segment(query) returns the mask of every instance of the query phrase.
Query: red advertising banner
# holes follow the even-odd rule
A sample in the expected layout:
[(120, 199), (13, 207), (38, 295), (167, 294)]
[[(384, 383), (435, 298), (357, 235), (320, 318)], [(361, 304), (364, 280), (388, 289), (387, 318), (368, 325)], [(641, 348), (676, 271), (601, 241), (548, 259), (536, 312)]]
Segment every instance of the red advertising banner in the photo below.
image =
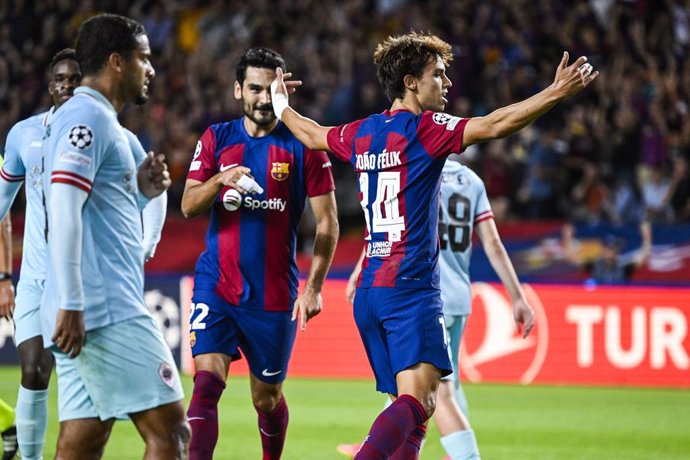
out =
[[(515, 329), (509, 298), (500, 285), (476, 282), (473, 286), (473, 309), (461, 348), (460, 366), (462, 378), (473, 382), (529, 383), (690, 387), (690, 288), (614, 287), (598, 287), (589, 291), (581, 286), (525, 285), (529, 300), (537, 314), (537, 325), (528, 339), (522, 339)], [(323, 293), (324, 311), (308, 323), (307, 331), (298, 333), (289, 371), (292, 376), (354, 378), (373, 378), (352, 315), (352, 306), (344, 299), (345, 281), (328, 279)], [(187, 330), (192, 284), (191, 278), (183, 278), (181, 286), (183, 331)], [(185, 372), (192, 372), (193, 366), (187, 340), (183, 339), (182, 365)], [(231, 374), (247, 373), (246, 363), (242, 360), (231, 365)]]

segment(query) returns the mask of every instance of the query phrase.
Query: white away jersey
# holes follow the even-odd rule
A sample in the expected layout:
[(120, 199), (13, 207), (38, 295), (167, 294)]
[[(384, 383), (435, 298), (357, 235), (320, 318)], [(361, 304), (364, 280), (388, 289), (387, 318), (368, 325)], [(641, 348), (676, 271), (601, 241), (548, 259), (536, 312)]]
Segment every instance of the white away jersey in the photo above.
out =
[[(83, 208), (83, 242), (81, 266), (84, 298), (84, 318), (87, 331), (125, 320), (136, 316), (149, 314), (143, 299), (143, 266), (142, 227), (140, 209), (146, 200), (139, 195), (136, 175), (141, 153), (132, 153), (140, 148), (132, 147), (127, 133), (119, 123), (114, 108), (104, 96), (91, 88), (80, 87), (75, 90), (75, 95), (57, 111), (47, 130), (47, 138), (44, 144), (45, 170), (43, 183), (46, 194), (46, 203), (50, 203), (51, 184), (64, 183), (81, 189), (90, 194)], [(73, 306), (79, 303), (79, 299), (59, 299), (54, 277), (61, 275), (49, 270), (42, 309), (44, 340), (52, 335), (58, 309), (62, 306)]]
[(439, 238), (441, 249), (439, 258), (441, 291), (444, 315), (468, 315), (471, 310), (471, 291), (469, 273), (473, 227), (480, 222), (493, 217), (483, 181), (470, 169), (452, 160), (447, 160), (443, 167), (440, 194)]

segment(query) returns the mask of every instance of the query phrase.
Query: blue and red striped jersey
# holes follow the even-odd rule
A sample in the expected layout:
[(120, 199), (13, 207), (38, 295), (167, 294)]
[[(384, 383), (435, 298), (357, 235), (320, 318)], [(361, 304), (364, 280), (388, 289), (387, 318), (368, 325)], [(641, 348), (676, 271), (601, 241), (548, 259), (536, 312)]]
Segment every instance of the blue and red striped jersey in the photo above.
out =
[(328, 156), (323, 152), (311, 151), (298, 141), (281, 121), (269, 135), (262, 137), (250, 137), (244, 126), (244, 118), (213, 125), (207, 129), (198, 142), (187, 178), (204, 182), (223, 171), (237, 165), (247, 166), (257, 183), (264, 189), (264, 193), (241, 195), (229, 186), (223, 188), (211, 207), (211, 219), (206, 238), (206, 249), (200, 256), (196, 266), (195, 289), (214, 291), (231, 305), (247, 308), (271, 311), (290, 311), (297, 297), (298, 281), (298, 270), (296, 262), (296, 241), (297, 227), (308, 197), (315, 197), (331, 192), (335, 188)]
[(358, 282), (359, 287), (439, 288), (438, 257), (439, 253), (438, 220), (440, 177), (446, 157), (452, 153), (460, 153), (463, 149), (462, 141), (464, 129), (468, 120), (441, 113), (426, 111), (416, 115), (404, 109), (373, 115), (365, 119), (332, 128), (327, 136), (329, 149), (340, 159), (352, 164), (359, 177), (360, 201), (365, 216), (366, 230), (365, 236), (366, 254)]

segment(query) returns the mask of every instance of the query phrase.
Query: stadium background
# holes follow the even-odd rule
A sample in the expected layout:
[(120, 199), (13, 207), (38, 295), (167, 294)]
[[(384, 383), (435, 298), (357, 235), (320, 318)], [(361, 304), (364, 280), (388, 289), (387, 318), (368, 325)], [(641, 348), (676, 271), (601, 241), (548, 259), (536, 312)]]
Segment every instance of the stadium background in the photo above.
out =
[[(434, 32), (453, 45), (455, 59), (448, 72), (452, 81), (447, 112), (473, 117), (524, 98), (549, 85), (563, 49), (574, 57), (584, 54), (602, 74), (589, 89), (551, 111), (541, 121), (510, 138), (470, 148), (462, 157), (485, 180), (500, 231), (519, 274), (542, 305), (543, 318), (529, 347), (512, 347), (511, 334), (489, 320), (505, 311), (506, 301), (479, 246), (473, 255), (472, 274), (478, 290), (465, 348), (465, 377), (474, 382), (663, 387), (690, 388), (690, 289), (690, 59), (690, 1), (543, 0), (445, 1), (366, 0), (142, 1), (7, 0), (0, 2), (0, 142), (15, 122), (51, 107), (46, 88), (48, 62), (54, 53), (72, 43), (80, 23), (91, 15), (106, 11), (129, 15), (143, 22), (150, 37), (156, 74), (148, 104), (127, 108), (121, 113), (121, 122), (137, 134), (146, 148), (166, 154), (173, 178), (166, 224), (156, 258), (147, 265), (147, 301), (166, 331), (166, 338), (184, 367), (189, 282), (187, 278), (203, 245), (206, 219), (187, 221), (180, 216), (179, 203), (188, 166), (198, 137), (209, 124), (240, 116), (240, 106), (232, 96), (235, 63), (247, 47), (262, 45), (278, 49), (304, 84), (292, 101), (303, 113), (330, 126), (388, 108), (378, 85), (371, 56), (376, 43), (390, 34), (416, 29)], [(343, 291), (343, 282), (359, 253), (362, 222), (355, 178), (348, 165), (333, 161), (342, 237), (325, 292), (326, 309), (299, 338), (291, 371), (293, 376), (371, 379)], [(594, 258), (611, 233), (624, 241), (623, 257), (630, 257), (639, 244), (638, 223), (643, 217), (652, 221), (654, 246), (650, 263), (633, 277), (634, 288), (594, 286), (582, 271), (565, 261), (559, 237), (563, 223), (574, 221), (585, 252)], [(483, 418), (492, 398), (505, 391), (495, 410), (510, 409), (510, 397), (526, 397), (518, 388), (467, 385), (482, 447), (505, 434), (496, 418)], [(690, 406), (684, 393), (634, 393), (634, 399), (660, 409), (657, 429), (689, 430), (688, 420), (670, 409)], [(16, 363), (11, 324), (0, 320), (0, 363)], [(13, 209), (15, 274), (19, 273), (23, 212), (21, 198)], [(308, 267), (313, 222), (307, 217), (302, 221), (299, 267)], [(671, 441), (666, 458), (690, 458), (688, 439)], [(587, 394), (582, 401), (623, 399), (632, 393)], [(522, 458), (498, 441), (491, 458)], [(10, 370), (0, 388), (10, 402), (16, 379)], [(615, 453), (575, 456), (574, 449), (554, 458), (618, 458)], [(621, 437), (642, 436), (640, 426), (626, 432), (620, 411)], [(525, 458), (550, 458), (543, 449), (525, 453)], [(541, 396), (547, 402), (549, 387), (532, 385)], [(546, 403), (532, 417), (549, 417)], [(653, 458), (631, 452), (619, 458)], [(585, 402), (571, 411), (594, 409)], [(527, 409), (520, 405), (514, 417), (521, 417)], [(557, 398), (575, 398), (573, 393), (564, 393)], [(471, 361), (481, 349), (483, 360)], [(356, 387), (371, 393), (373, 385)], [(489, 337), (489, 329), (503, 332)]]

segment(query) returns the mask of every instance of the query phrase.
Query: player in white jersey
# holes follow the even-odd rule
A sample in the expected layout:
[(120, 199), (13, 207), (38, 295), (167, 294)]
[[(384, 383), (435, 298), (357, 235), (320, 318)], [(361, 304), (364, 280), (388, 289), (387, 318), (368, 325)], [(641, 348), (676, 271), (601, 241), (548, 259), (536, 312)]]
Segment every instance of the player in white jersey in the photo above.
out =
[[(21, 274), (17, 289), (16, 306), (13, 313), (15, 325), (15, 338), (21, 366), (21, 383), (17, 399), (16, 413), (17, 437), (23, 460), (41, 459), (47, 426), (48, 385), (53, 365), (53, 357), (51, 352), (43, 347), (40, 328), (39, 308), (45, 277), (45, 263), (46, 253), (44, 212), (42, 202), (41, 174), (42, 170), (42, 141), (49, 118), (60, 106), (72, 96), (81, 79), (81, 74), (74, 50), (66, 49), (56, 53), (51, 62), (48, 89), (54, 105), (49, 111), (35, 115), (19, 122), (13, 126), (8, 135), (4, 152), (4, 159), (0, 173), (0, 216), (6, 216), (23, 182), (25, 184), (26, 206)], [(9, 287), (3, 283), (1, 290)], [(6, 240), (12, 236), (3, 234)]]
[[(471, 312), (471, 284), (469, 275), (472, 235), (475, 229), (491, 264), (496, 271), (511, 297), (515, 318), (525, 318), (523, 325), (524, 338), (531, 330), (534, 323), (534, 313), (527, 301), (498, 233), (483, 182), (473, 171), (450, 158), (444, 165), (441, 178), (439, 231), (440, 251), (439, 259), (441, 295), (443, 302), (443, 310), (454, 373), (442, 379), (438, 392), (436, 408), (433, 417), (441, 435), (441, 443), (451, 459), (479, 459), (479, 452), (474, 433), (467, 419), (467, 409), (461, 410), (458, 401), (465, 404), (458, 375), (459, 347), (468, 317)], [(348, 282), (346, 295), (351, 302), (354, 296), (356, 280), (361, 266), (361, 257)], [(353, 457), (360, 445), (343, 444), (338, 446), (338, 452)], [(516, 320), (516, 329), (520, 323)]]
[(182, 388), (172, 355), (144, 302), (140, 210), (150, 199), (163, 193), (170, 183), (163, 155), (150, 154), (138, 165), (127, 134), (117, 120), (117, 113), (127, 102), (144, 103), (148, 97), (148, 86), (155, 73), (150, 62), (150, 48), (144, 28), (140, 23), (118, 15), (103, 14), (90, 18), (81, 25), (75, 48), (84, 78), (74, 96), (56, 113), (47, 129), (44, 151), (43, 183), (47, 213), (49, 269), (41, 309), (44, 342), (55, 353), (58, 376), (60, 432), (57, 445), (57, 458), (101, 458), (115, 418), (130, 417), (146, 444), (145, 458), (175, 459), (186, 458), (190, 431), (185, 419)]

